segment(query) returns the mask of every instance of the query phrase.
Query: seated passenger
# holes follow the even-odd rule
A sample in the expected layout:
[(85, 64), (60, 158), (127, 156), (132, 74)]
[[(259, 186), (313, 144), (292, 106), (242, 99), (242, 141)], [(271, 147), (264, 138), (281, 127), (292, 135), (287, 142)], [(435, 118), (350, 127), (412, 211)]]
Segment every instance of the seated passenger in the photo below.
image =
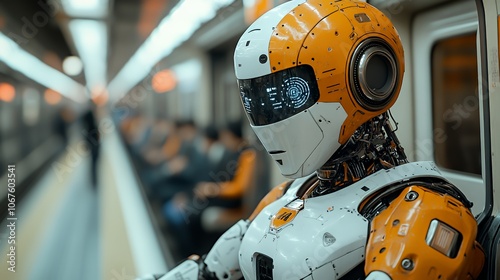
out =
[(146, 146), (142, 152), (142, 156), (147, 164), (154, 167), (160, 165), (173, 158), (179, 153), (182, 140), (179, 134), (179, 131), (186, 122), (176, 121), (175, 123), (167, 121), (158, 121), (155, 122), (151, 136)]
[(200, 142), (197, 131), (197, 127), (192, 120), (186, 121), (178, 122), (175, 129), (168, 135), (163, 146), (156, 149), (152, 149), (147, 153), (151, 156), (146, 158), (146, 162), (150, 164), (145, 171), (144, 183), (149, 190), (151, 198), (161, 202), (169, 198), (168, 194), (172, 193), (172, 189), (175, 189), (174, 185), (183, 185), (183, 180), (187, 177), (182, 174), (185, 169), (190, 169), (190, 161), (196, 158), (198, 153)]
[(203, 240), (196, 240), (191, 237), (193, 232), (201, 230), (200, 218), (204, 211), (210, 207), (216, 206), (227, 209), (241, 209), (244, 195), (253, 182), (255, 170), (256, 152), (245, 140), (242, 135), (241, 123), (230, 123), (227, 127), (222, 130), (220, 136), (221, 141), (228, 151), (232, 152), (232, 156), (227, 156), (225, 161), (218, 164), (218, 170), (211, 171), (208, 175), (208, 180), (197, 184), (192, 193), (181, 193), (177, 195), (163, 206), (163, 213), (168, 224), (183, 251), (181, 254), (190, 254), (194, 252), (195, 248), (202, 248), (204, 244), (197, 244)]
[(243, 195), (252, 182), (255, 168), (256, 152), (243, 137), (241, 125), (239, 122), (234, 122), (227, 125), (221, 132), (220, 139), (224, 146), (230, 151), (234, 153), (233, 159), (225, 163), (225, 167), (221, 170), (209, 174), (211, 180), (199, 183), (194, 190), (194, 194), (198, 199), (210, 199), (210, 206), (220, 206), (228, 208), (236, 208), (241, 207)]
[(215, 127), (209, 126), (203, 130), (203, 134), (195, 137), (192, 141), (189, 151), (181, 152), (184, 156), (177, 156), (168, 163), (168, 170), (164, 170), (165, 177), (154, 186), (154, 193), (155, 199), (164, 202), (171, 199), (175, 195), (181, 192), (186, 193), (190, 193), (198, 182), (210, 180), (210, 174), (221, 169), (221, 163), (227, 156), (226, 150), (222, 145), (218, 143), (218, 133)]
[(130, 144), (129, 144), (132, 154), (138, 158), (142, 158), (142, 152), (149, 144), (151, 138), (154, 131), (154, 124), (153, 120), (143, 117), (139, 119), (134, 123), (134, 130), (132, 131), (133, 135), (131, 137), (132, 139)]

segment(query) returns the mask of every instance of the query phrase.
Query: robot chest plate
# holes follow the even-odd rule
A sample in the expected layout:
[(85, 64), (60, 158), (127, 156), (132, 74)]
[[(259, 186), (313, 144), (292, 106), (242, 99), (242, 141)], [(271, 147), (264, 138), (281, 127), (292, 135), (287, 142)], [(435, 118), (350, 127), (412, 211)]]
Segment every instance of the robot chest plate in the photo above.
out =
[(364, 248), (367, 236), (368, 221), (357, 212), (358, 201), (348, 200), (341, 194), (335, 193), (328, 195), (304, 200), (293, 197), (285, 197), (266, 207), (253, 222), (243, 238), (240, 253), (240, 263), (245, 279), (257, 279), (257, 274), (272, 274), (274, 279), (332, 279), (332, 274), (340, 277), (362, 261), (364, 257)]

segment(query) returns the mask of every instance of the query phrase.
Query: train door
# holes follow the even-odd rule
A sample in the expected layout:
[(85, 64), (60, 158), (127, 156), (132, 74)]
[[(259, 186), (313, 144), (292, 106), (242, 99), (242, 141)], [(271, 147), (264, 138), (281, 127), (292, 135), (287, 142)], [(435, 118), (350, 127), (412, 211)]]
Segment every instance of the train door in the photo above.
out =
[(500, 1), (484, 0), (476, 0), (478, 9), (479, 29), (478, 27), (480, 54), (479, 66), (480, 87), (482, 99), (483, 127), (483, 145), (485, 152), (485, 156), (483, 162), (485, 166), (482, 173), (484, 178), (487, 192), (487, 205), (489, 204), (488, 218), (480, 224), (479, 231), (479, 240), (485, 250), (487, 261), (480, 279), (500, 279), (500, 186), (499, 182), (500, 176), (499, 170), (500, 162), (500, 130), (498, 130), (500, 119), (500, 81), (499, 66), (500, 28)]
[(415, 160), (433, 160), (442, 171), (445, 177), (460, 188), (473, 203), (473, 214), (477, 216), (485, 210), (486, 196), (486, 189), (482, 173), (482, 160), (484, 153), (481, 143), (480, 108), (480, 100), (478, 92), (478, 57), (477, 40), (478, 20), (475, 1), (461, 1), (438, 7), (416, 15), (412, 24), (412, 45), (413, 55), (412, 59), (414, 78), (415, 134)]

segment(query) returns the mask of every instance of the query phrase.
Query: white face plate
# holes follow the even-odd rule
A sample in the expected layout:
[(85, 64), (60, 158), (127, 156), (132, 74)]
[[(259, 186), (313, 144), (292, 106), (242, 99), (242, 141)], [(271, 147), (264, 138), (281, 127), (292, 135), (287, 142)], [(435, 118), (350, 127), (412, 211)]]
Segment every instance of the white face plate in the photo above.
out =
[(284, 120), (273, 124), (262, 126), (252, 126), (252, 128), (266, 149), (280, 169), (281, 173), (285, 176), (291, 178), (299, 178), (311, 174), (321, 167), (340, 146), (338, 142), (341, 126), (347, 115), (345, 111), (339, 103), (317, 103), (304, 111), (296, 115)]

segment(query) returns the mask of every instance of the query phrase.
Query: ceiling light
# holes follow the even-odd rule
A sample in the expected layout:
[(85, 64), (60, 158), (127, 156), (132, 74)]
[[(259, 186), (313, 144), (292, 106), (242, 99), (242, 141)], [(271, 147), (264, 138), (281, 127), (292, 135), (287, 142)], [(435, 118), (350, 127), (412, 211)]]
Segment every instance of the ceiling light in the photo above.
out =
[(175, 75), (173, 71), (168, 69), (165, 69), (155, 74), (152, 78), (152, 86), (153, 90), (157, 93), (164, 93), (172, 90), (175, 88), (177, 81)]
[(16, 94), (14, 86), (8, 83), (0, 83), (0, 101), (6, 102), (10, 102), (14, 99)]
[(93, 20), (80, 20), (71, 20), (69, 23), (69, 29), (78, 52), (83, 64), (83, 69), (87, 83), (87, 87), (91, 89), (97, 87), (101, 87), (107, 84), (106, 64), (107, 58), (107, 30), (104, 22)]
[(60, 94), (58, 92), (51, 89), (46, 89), (44, 93), (44, 99), (46, 102), (46, 103), (50, 105), (54, 105), (58, 104), (61, 100), (62, 99)]
[(61, 2), (65, 13), (71, 17), (82, 18), (102, 18), (106, 16), (108, 12), (108, 0), (62, 0)]
[(83, 68), (83, 65), (81, 59), (76, 56), (69, 56), (64, 59), (62, 64), (63, 70), (65, 73), (71, 76), (76, 76), (80, 74)]
[(78, 102), (84, 102), (88, 100), (85, 96), (85, 89), (82, 85), (55, 69), (49, 66), (17, 45), (14, 41), (0, 32), (0, 61), (3, 61), (8, 67), (21, 73), (36, 82), (48, 88), (51, 88), (59, 92), (66, 97)]

